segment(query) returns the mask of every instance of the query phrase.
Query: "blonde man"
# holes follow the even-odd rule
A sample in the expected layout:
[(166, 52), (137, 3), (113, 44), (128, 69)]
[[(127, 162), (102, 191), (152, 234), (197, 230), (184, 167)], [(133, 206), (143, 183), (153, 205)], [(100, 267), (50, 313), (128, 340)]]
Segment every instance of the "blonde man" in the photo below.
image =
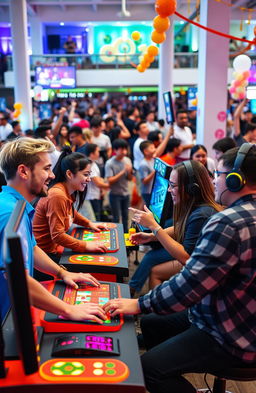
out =
[[(2, 255), (4, 229), (9, 218), (18, 200), (26, 200), (25, 219), (27, 235), (28, 250), (25, 263), (28, 275), (28, 283), (31, 300), (33, 305), (44, 310), (63, 316), (68, 319), (79, 320), (92, 319), (101, 323), (103, 319), (106, 319), (101, 307), (95, 304), (89, 303), (85, 305), (74, 306), (65, 303), (45, 290), (32, 276), (34, 267), (40, 271), (47, 273), (55, 277), (60, 278), (67, 284), (77, 288), (77, 282), (88, 282), (95, 286), (99, 285), (98, 281), (89, 274), (77, 273), (72, 273), (65, 270), (53, 261), (37, 246), (32, 231), (32, 221), (34, 210), (30, 203), (35, 197), (47, 195), (48, 187), (49, 183), (54, 177), (51, 167), (51, 162), (49, 154), (55, 149), (52, 143), (44, 139), (36, 139), (23, 137), (12, 141), (5, 144), (0, 151), (0, 167), (5, 176), (7, 183), (0, 195), (0, 255)], [(1, 297), (0, 301), (2, 314), (4, 313), (3, 306), (8, 304), (8, 292), (1, 289), (0, 295)], [(0, 258), (0, 283), (5, 284), (4, 266), (2, 258)], [(1, 287), (6, 288), (6, 284)]]

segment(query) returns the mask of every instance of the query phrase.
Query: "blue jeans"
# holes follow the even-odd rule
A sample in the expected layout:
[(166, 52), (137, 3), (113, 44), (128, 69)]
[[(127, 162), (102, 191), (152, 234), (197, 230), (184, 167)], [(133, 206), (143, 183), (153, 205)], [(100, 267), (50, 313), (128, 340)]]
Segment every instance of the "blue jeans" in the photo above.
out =
[(120, 215), (122, 217), (122, 221), (124, 229), (124, 233), (128, 233), (128, 215), (129, 199), (129, 195), (125, 196), (113, 194), (109, 193), (109, 199), (112, 212), (113, 216), (113, 222), (117, 222), (118, 223), (120, 219)]
[(151, 250), (144, 256), (132, 277), (129, 283), (130, 287), (134, 289), (138, 292), (141, 290), (145, 282), (149, 276), (151, 271), (152, 267), (159, 264), (173, 260), (173, 257), (163, 248), (159, 248), (161, 249)]
[(144, 340), (148, 352), (142, 355), (141, 359), (145, 380), (147, 390), (151, 393), (196, 393), (196, 389), (181, 375), (185, 373), (203, 373), (207, 372), (212, 373), (225, 370), (226, 367), (246, 367), (246, 364), (239, 359), (234, 357), (223, 349), (223, 348), (213, 337), (202, 330), (190, 324), (186, 311), (166, 315), (149, 314), (141, 319), (141, 327)]

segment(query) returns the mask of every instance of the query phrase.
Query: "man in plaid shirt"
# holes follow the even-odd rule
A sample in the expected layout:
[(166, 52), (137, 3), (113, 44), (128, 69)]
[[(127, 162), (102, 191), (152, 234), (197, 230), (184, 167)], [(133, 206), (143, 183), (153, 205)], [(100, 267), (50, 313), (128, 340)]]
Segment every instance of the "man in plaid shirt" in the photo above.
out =
[[(196, 389), (181, 374), (195, 372), (208, 372), (222, 370), (226, 367), (245, 367), (256, 366), (256, 242), (256, 149), (254, 145), (245, 156), (240, 169), (245, 178), (245, 183), (238, 192), (231, 192), (226, 186), (226, 178), (234, 166), (238, 149), (234, 148), (226, 152), (219, 161), (215, 182), (216, 200), (227, 207), (224, 211), (216, 214), (210, 219), (203, 229), (194, 251), (181, 272), (138, 299), (121, 299), (111, 300), (105, 307), (106, 312), (110, 310), (113, 314), (122, 313), (129, 314), (152, 313), (142, 319), (141, 326), (145, 343), (148, 350), (142, 357), (142, 362), (147, 389), (152, 393), (195, 393)], [(149, 228), (156, 231), (163, 230), (159, 228)]]

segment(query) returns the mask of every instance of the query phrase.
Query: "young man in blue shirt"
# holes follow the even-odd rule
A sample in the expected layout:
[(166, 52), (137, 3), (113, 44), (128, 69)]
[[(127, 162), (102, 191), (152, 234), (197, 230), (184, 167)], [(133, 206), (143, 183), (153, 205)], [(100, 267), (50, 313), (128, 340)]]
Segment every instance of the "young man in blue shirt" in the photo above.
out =
[[(223, 211), (212, 216), (203, 229), (194, 251), (181, 272), (138, 299), (120, 299), (112, 300), (104, 306), (105, 311), (112, 311), (113, 315), (120, 313), (131, 314), (152, 313), (142, 319), (141, 326), (144, 339), (148, 351), (141, 357), (147, 389), (152, 393), (195, 393), (196, 389), (181, 375), (187, 373), (222, 372), (227, 367), (248, 367), (256, 365), (256, 302), (255, 298), (256, 288), (256, 160), (256, 147), (250, 144), (244, 144), (239, 150), (235, 148), (224, 153), (219, 162), (215, 182), (216, 201), (228, 207)], [(139, 222), (142, 212), (136, 211), (134, 220)], [(157, 235), (162, 229), (158, 225), (151, 230)]]
[[(43, 139), (24, 138), (19, 138), (5, 144), (0, 151), (0, 164), (1, 170), (4, 174), (8, 185), (4, 186), (0, 195), (0, 282), (5, 283), (5, 279), (3, 255), (3, 247), (4, 229), (15, 206), (17, 201), (21, 199), (26, 200), (25, 218), (27, 235), (26, 239), (28, 252), (26, 256), (25, 266), (28, 273), (28, 284), (30, 296), (33, 305), (44, 310), (63, 316), (67, 319), (78, 320), (93, 319), (99, 322), (106, 318), (102, 308), (95, 304), (74, 306), (66, 303), (51, 294), (38, 282), (32, 278), (33, 267), (41, 271), (63, 280), (67, 284), (77, 288), (77, 282), (88, 282), (96, 286), (100, 285), (94, 277), (89, 274), (77, 273), (72, 273), (65, 270), (49, 258), (36, 244), (32, 231), (32, 221), (34, 210), (30, 202), (36, 197), (45, 197), (47, 193), (49, 183), (54, 177), (51, 167), (51, 162), (49, 154), (55, 149), (52, 143)], [(3, 305), (8, 303), (8, 294), (6, 290), (7, 286), (3, 284), (5, 291), (2, 288), (0, 302), (2, 314), (7, 310), (3, 310)]]

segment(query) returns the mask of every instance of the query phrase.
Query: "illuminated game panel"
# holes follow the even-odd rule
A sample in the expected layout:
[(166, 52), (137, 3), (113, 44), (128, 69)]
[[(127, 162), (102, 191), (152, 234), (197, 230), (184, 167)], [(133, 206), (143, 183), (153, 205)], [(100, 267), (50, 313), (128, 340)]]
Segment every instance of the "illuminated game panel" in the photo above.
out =
[(119, 360), (110, 358), (84, 359), (65, 358), (61, 360), (52, 359), (47, 361), (41, 365), (39, 372), (42, 378), (51, 381), (58, 381), (75, 383), (76, 382), (101, 383), (115, 383), (124, 381), (129, 375), (129, 370), (126, 364)]
[(119, 262), (118, 258), (112, 256), (102, 255), (73, 255), (69, 257), (69, 262), (76, 264), (93, 265), (102, 265), (106, 266), (111, 265), (115, 265)]
[(106, 247), (107, 247), (109, 253), (110, 252), (114, 252), (118, 250), (119, 249), (118, 238), (118, 234), (117, 230), (113, 228), (109, 228), (108, 230), (102, 230), (99, 232), (95, 232), (89, 229), (83, 228), (76, 228), (72, 231), (71, 235), (77, 239), (87, 242), (103, 242)]

